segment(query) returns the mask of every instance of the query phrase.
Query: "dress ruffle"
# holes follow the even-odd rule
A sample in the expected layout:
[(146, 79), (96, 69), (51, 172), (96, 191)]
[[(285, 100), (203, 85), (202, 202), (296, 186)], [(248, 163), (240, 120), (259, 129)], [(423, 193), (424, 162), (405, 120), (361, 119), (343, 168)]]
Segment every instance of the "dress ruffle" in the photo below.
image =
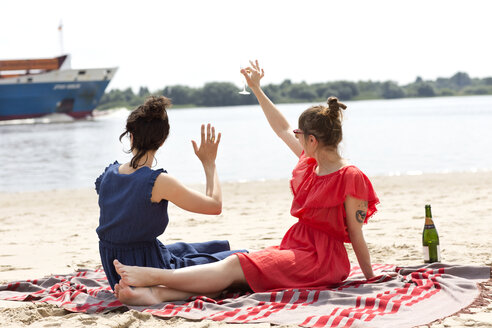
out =
[(115, 161), (114, 163), (107, 166), (102, 174), (96, 179), (95, 184), (95, 189), (97, 193), (98, 194), (99, 194), (100, 188), (101, 183), (105, 174), (109, 168), (113, 165), (119, 165), (118, 161)]
[[(152, 195), (152, 191), (156, 180), (158, 176), (162, 173), (166, 173), (168, 172), (163, 169), (156, 169), (158, 170), (153, 170), (150, 177), (148, 181), (147, 193), (148, 197), (147, 198), (151, 201)], [(157, 204), (159, 203), (155, 203), (151, 202), (152, 204)]]
[[(291, 210), (291, 214), (313, 227), (326, 232), (335, 237), (340, 238), (342, 235), (345, 242), (349, 242), (348, 234), (346, 230), (346, 224), (344, 220), (346, 216), (344, 205), (347, 195), (368, 202), (368, 209), (364, 224), (377, 211), (376, 206), (379, 202), (378, 198), (368, 177), (361, 171), (357, 167), (352, 165), (346, 166), (337, 171), (327, 175), (322, 176), (318, 176), (315, 171), (317, 164), (316, 160), (302, 154), (298, 164), (293, 171), (293, 176), (291, 180), (291, 188), (294, 195), (294, 198)], [(324, 218), (332, 218), (325, 221)]]

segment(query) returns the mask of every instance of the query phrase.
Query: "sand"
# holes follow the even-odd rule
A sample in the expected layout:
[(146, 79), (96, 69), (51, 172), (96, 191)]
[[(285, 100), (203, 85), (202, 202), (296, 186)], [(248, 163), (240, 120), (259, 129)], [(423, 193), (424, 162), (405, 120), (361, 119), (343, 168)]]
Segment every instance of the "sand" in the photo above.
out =
[[(445, 263), (492, 265), (492, 217), (492, 172), (478, 172), (412, 176), (370, 177), (381, 201), (378, 212), (364, 229), (373, 263), (388, 263), (400, 265), (422, 265), (421, 235), (424, 222), (424, 205), (430, 202), (441, 242), (442, 258)], [(95, 232), (98, 222), (97, 194), (91, 189), (77, 190), (57, 190), (42, 192), (0, 193), (0, 283), (17, 280), (39, 278), (49, 274), (70, 273), (79, 268), (94, 268), (100, 265), (97, 236)], [(161, 240), (165, 243), (180, 241), (194, 242), (215, 239), (229, 239), (233, 248), (259, 249), (279, 243), (284, 233), (297, 220), (289, 215), (291, 199), (288, 180), (260, 182), (228, 183), (223, 184), (224, 212), (218, 216), (206, 216), (186, 212), (170, 204), (169, 212), (171, 223)], [(214, 322), (194, 322), (179, 318), (163, 319), (133, 311), (94, 315), (71, 313), (51, 305), (37, 305), (27, 302), (0, 302), (0, 327), (85, 327), (89, 326), (108, 327), (160, 327), (164, 326), (217, 327), (227, 324)], [(472, 307), (468, 314), (455, 315), (438, 322), (432, 323), (430, 327), (492, 326), (492, 304), (479, 307)], [(349, 246), (349, 257), (356, 264), (355, 256)], [(191, 186), (199, 190), (205, 190), (203, 185)], [(269, 327), (268, 323), (254, 327)], [(486, 293), (492, 295), (490, 288)]]

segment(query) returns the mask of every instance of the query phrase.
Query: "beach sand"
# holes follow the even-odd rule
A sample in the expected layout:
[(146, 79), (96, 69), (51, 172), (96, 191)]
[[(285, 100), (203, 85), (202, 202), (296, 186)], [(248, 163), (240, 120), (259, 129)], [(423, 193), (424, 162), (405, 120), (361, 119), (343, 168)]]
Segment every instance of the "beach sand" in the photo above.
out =
[[(373, 263), (385, 263), (401, 265), (417, 265), (423, 263), (421, 237), (424, 221), (424, 205), (430, 203), (441, 243), (443, 263), (492, 265), (492, 172), (479, 172), (410, 176), (370, 177), (381, 201), (377, 213), (364, 228)], [(98, 222), (97, 194), (91, 189), (78, 190), (58, 190), (42, 192), (0, 193), (0, 283), (17, 280), (40, 278), (49, 274), (70, 273), (79, 268), (93, 269), (100, 265), (97, 236), (95, 232)], [(223, 185), (223, 213), (217, 217), (188, 213), (170, 204), (170, 225), (160, 240), (166, 244), (178, 241), (196, 242), (217, 239), (229, 239), (233, 248), (245, 248), (254, 250), (279, 243), (283, 235), (296, 220), (289, 213), (292, 198), (288, 180), (259, 182), (227, 183)], [(27, 302), (0, 302), (0, 327), (28, 326), (33, 327), (152, 327), (173, 326), (196, 327), (219, 327), (227, 324), (214, 322), (196, 322), (178, 318), (163, 319), (132, 311), (93, 315), (72, 313), (50, 305), (37, 305)], [(451, 316), (439, 322), (433, 322), (432, 327), (492, 326), (492, 303), (479, 307), (472, 307), (468, 313)], [(356, 264), (355, 255), (347, 244), (351, 261)], [(203, 184), (192, 187), (204, 191)], [(267, 323), (254, 327), (270, 327)], [(492, 295), (490, 288), (486, 293)]]

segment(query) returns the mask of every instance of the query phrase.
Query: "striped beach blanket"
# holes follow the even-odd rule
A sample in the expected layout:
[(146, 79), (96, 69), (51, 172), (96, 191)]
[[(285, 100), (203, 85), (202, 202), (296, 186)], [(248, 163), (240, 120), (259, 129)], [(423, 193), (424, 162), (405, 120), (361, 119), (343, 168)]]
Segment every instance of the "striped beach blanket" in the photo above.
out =
[(290, 324), (308, 327), (411, 327), (428, 323), (453, 314), (465, 308), (475, 301), (480, 294), (478, 283), (490, 280), (490, 267), (437, 264), (412, 267), (399, 267), (381, 264), (372, 266), (378, 276), (368, 281), (364, 279), (359, 267), (353, 266), (349, 277), (343, 284), (324, 289), (295, 289), (263, 293), (224, 293), (220, 298), (212, 299), (202, 296), (194, 297), (182, 302), (168, 302), (149, 307), (126, 307), (115, 298), (109, 286), (103, 270), (83, 270), (67, 275), (53, 275), (40, 279), (14, 282), (0, 286), (0, 299), (7, 300), (40, 302), (54, 304), (73, 312), (100, 313), (122, 308), (129, 308), (166, 318), (176, 316), (190, 319), (222, 321), (232, 323), (256, 323), (265, 322), (277, 324)]

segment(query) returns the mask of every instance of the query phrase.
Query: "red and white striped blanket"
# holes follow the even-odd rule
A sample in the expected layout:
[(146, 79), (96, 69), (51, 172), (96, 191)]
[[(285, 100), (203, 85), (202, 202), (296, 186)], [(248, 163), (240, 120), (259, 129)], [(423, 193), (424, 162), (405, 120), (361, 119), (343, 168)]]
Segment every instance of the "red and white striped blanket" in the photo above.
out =
[[(363, 279), (363, 275), (358, 267), (353, 267), (350, 276), (343, 284), (320, 290), (308, 289), (296, 289), (266, 293), (238, 294), (225, 294), (219, 299), (211, 299), (204, 297), (195, 297), (183, 302), (164, 303), (149, 307), (130, 307), (130, 308), (162, 317), (170, 317), (177, 316), (190, 319), (207, 319), (232, 323), (252, 323), (267, 322), (277, 324), (293, 324), (308, 327), (411, 327), (427, 323), (453, 314), (470, 305), (480, 294), (478, 283), (490, 279), (490, 267), (433, 264), (425, 266), (400, 268), (393, 265), (373, 265), (375, 272), (379, 276), (369, 281)], [(7, 300), (41, 302), (55, 304), (70, 311), (88, 313), (101, 313), (124, 307), (114, 296), (102, 270), (88, 270), (66, 275), (53, 275), (40, 279), (14, 282), (0, 286), (0, 299)], [(397, 277), (391, 277), (388, 272), (398, 272)]]

